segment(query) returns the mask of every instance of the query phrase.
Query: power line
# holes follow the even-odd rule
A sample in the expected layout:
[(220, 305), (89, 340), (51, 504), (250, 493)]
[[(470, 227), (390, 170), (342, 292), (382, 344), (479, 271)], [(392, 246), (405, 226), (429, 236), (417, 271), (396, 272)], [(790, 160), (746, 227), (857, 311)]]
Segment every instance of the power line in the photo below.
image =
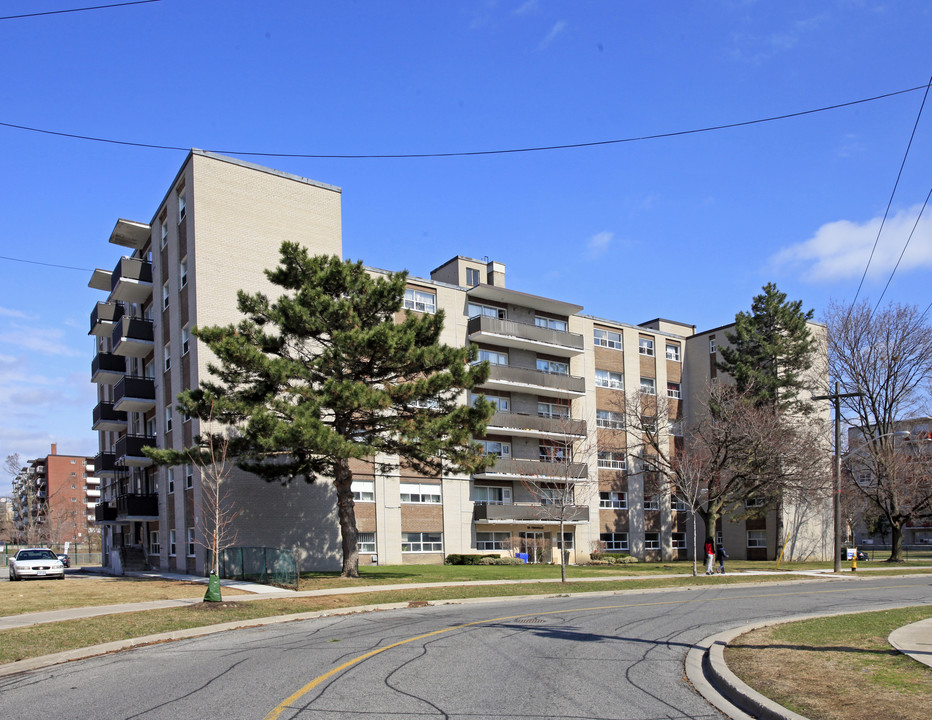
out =
[(897, 261), (875, 306), (872, 314), (876, 312), (892, 280), (913, 237), (917, 227), (932, 195), (932, 188), (931, 188), (921, 207), (914, 224), (906, 241)]
[[(461, 151), (430, 153), (388, 154), (325, 154), (270, 152), (204, 148), (209, 151), (234, 156), (275, 157), (309, 159), (416, 159), (485, 156), (586, 148), (677, 137), (736, 128), (795, 118), (867, 103), (929, 88), (928, 84), (871, 97), (823, 107), (757, 119), (671, 132), (597, 141), (516, 148), (470, 151)], [(0, 122), (0, 126), (61, 137), (125, 146), (159, 150), (190, 151), (187, 147), (118, 140), (70, 133), (4, 122)]]
[(5, 260), (30, 264), (39, 265), (56, 268), (76, 270), (84, 272), (94, 272), (93, 270), (86, 268), (54, 264), (24, 259), (5, 256), (0, 256), (0, 259)]
[(864, 282), (875, 252), (899, 183), (922, 113), (929, 90), (932, 85), (932, 77), (926, 85), (923, 99), (916, 117), (909, 141), (905, 152), (892, 190), (873, 246), (868, 261), (851, 305), (852, 308), (856, 302)]
[(105, 5), (49, 11), (0, 17), (0, 20), (8, 20), (61, 14), (95, 10), (112, 8), (156, 2), (160, 2), (162, 0), (134, 0), (132, 1)]

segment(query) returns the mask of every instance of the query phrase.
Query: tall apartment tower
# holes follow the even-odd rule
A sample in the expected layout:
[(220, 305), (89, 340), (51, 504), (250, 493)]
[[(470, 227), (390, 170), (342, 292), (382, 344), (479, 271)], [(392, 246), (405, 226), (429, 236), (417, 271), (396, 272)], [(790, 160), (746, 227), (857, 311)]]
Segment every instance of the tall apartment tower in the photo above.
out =
[[(86, 543), (90, 532), (95, 532), (95, 506), (100, 494), (99, 481), (94, 472), (94, 458), (57, 454), (57, 444), (52, 443), (49, 455), (29, 461), (23, 474), (16, 481), (13, 491), (18, 498), (14, 505), (23, 512), (28, 507), (41, 518), (41, 531), (44, 543), (61, 545), (66, 542), (77, 543)], [(26, 500), (26, 494), (32, 495), (31, 500)]]
[[(142, 452), (144, 445), (180, 449), (190, 447), (199, 432), (197, 420), (181, 416), (175, 408), (178, 392), (195, 387), (208, 375), (209, 352), (190, 335), (194, 327), (238, 322), (237, 290), (273, 290), (263, 273), (278, 264), (280, 244), (286, 240), (299, 242), (318, 254), (341, 255), (341, 192), (335, 187), (194, 149), (190, 153), (149, 222), (118, 220), (109, 241), (127, 250), (111, 270), (95, 270), (89, 285), (106, 294), (91, 312), (90, 333), (95, 339), (96, 353), (92, 363), (92, 381), (97, 384), (98, 402), (93, 414), (93, 429), (99, 431), (99, 453), (95, 461), (103, 494), (95, 513), (101, 527), (104, 564), (117, 570), (135, 565), (155, 566), (174, 571), (203, 573), (206, 556), (199, 517), (202, 500), (198, 469), (191, 465), (157, 469)], [(329, 506), (314, 495), (326, 495), (325, 487), (270, 487), (255, 478), (237, 472), (230, 480), (238, 511), (241, 544), (307, 549), (309, 529), (330, 515)], [(328, 539), (312, 538), (315, 551), (327, 555), (326, 545), (339, 544), (332, 530)]]
[[(424, 277), (409, 275), (403, 303), (413, 313), (445, 313), (441, 342), (456, 346), (475, 345), (480, 359), (490, 362), (490, 379), (475, 391), (493, 401), (496, 411), (479, 441), (495, 463), (477, 475), (420, 476), (391, 457), (353, 463), (355, 502), (361, 564), (442, 563), (446, 555), (460, 553), (524, 554), (532, 562), (558, 562), (562, 550), (572, 562), (586, 560), (595, 549), (616, 551), (651, 560), (687, 558), (693, 540), (687, 510), (667, 493), (653, 496), (650, 458), (634, 450), (640, 428), (627, 423), (625, 404), (632, 391), (645, 403), (641, 422), (651, 422), (649, 406), (660, 395), (674, 422), (689, 417), (716, 367), (708, 352), (709, 333), (698, 334), (692, 325), (661, 319), (634, 325), (583, 314), (581, 305), (507, 288), (504, 264), (457, 255)], [(96, 517), (103, 526), (104, 563), (116, 569), (141, 562), (168, 570), (203, 573), (207, 558), (199, 516), (203, 491), (196, 466), (155, 468), (140, 450), (145, 445), (183, 449), (198, 435), (197, 420), (179, 416), (174, 407), (178, 393), (208, 378), (209, 351), (190, 334), (193, 327), (237, 322), (236, 291), (277, 293), (262, 272), (278, 264), (281, 240), (296, 240), (315, 253), (341, 255), (339, 189), (216, 155), (192, 151), (149, 223), (118, 220), (110, 239), (130, 252), (110, 271), (96, 270), (90, 285), (108, 293), (91, 314), (91, 332), (97, 344), (91, 375), (99, 389), (93, 427), (100, 431), (100, 453), (94, 462), (103, 486)], [(340, 569), (342, 550), (331, 483), (271, 485), (237, 470), (228, 481), (237, 516), (237, 545), (296, 549), (303, 569)], [(730, 556), (776, 556), (778, 551), (772, 515), (725, 525)], [(793, 557), (831, 557), (831, 542), (821, 543), (822, 509), (817, 503), (797, 526)], [(680, 422), (664, 430), (671, 446), (679, 440)], [(564, 504), (571, 488), (571, 506), (557, 515), (553, 506)]]

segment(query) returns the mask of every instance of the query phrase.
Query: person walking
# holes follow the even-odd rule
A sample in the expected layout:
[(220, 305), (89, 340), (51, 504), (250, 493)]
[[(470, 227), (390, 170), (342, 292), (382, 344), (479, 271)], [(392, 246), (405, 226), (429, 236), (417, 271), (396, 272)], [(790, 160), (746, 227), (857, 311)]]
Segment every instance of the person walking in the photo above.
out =
[(715, 558), (715, 551), (712, 537), (707, 537), (705, 544), (706, 564), (706, 575), (710, 575), (713, 574), (713, 566)]
[(728, 556), (723, 544), (721, 544), (717, 547), (715, 555), (719, 565), (718, 571), (721, 575), (725, 573), (725, 560)]

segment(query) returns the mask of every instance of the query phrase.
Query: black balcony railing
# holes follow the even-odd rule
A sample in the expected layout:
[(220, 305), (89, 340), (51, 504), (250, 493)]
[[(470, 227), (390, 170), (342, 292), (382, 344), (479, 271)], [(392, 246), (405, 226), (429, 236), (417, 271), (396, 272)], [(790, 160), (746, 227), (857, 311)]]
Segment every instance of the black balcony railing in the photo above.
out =
[(119, 517), (143, 517), (158, 518), (158, 494), (141, 494), (131, 493), (118, 496), (116, 502), (116, 515)]
[(114, 298), (127, 301), (138, 302), (152, 294), (152, 264), (139, 258), (123, 257), (118, 261), (111, 276), (111, 292)]
[(99, 353), (93, 358), (91, 368), (92, 382), (101, 382), (105, 384), (111, 384), (117, 380), (126, 373), (126, 362), (125, 357), (108, 353)]
[(102, 522), (111, 522), (117, 520), (117, 508), (112, 503), (106, 502), (101, 502), (95, 504), (95, 521), (99, 523)]
[(101, 402), (93, 409), (93, 429), (111, 431), (125, 429), (127, 424), (127, 416), (126, 412), (115, 410), (113, 404), (109, 402)]
[(114, 386), (113, 402), (116, 407), (125, 407), (132, 411), (139, 411), (151, 407), (155, 401), (154, 379), (138, 376), (123, 376)]
[(122, 464), (117, 462), (116, 456), (114, 452), (102, 452), (95, 455), (94, 466), (94, 471), (96, 476), (109, 477), (126, 472), (127, 468)]
[(109, 334), (113, 323), (120, 319), (124, 314), (124, 307), (122, 303), (112, 302), (97, 302), (91, 313), (89, 334)]
[(149, 466), (152, 462), (145, 455), (141, 449), (145, 446), (156, 446), (156, 437), (145, 435), (123, 435), (115, 442), (114, 451), (117, 462), (124, 465), (141, 466)]

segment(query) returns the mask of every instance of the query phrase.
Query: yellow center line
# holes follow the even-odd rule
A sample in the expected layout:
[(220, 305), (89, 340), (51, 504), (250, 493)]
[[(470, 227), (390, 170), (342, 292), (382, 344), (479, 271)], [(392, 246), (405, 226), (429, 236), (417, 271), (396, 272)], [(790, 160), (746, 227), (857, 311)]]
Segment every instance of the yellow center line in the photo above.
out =
[[(479, 625), (544, 615), (622, 609), (627, 608), (687, 604), (701, 602), (706, 602), (707, 598), (693, 598), (685, 600), (658, 601), (571, 609), (567, 609), (521, 614), (480, 620), (449, 627), (405, 639), (368, 652), (344, 663), (319, 676), (286, 698), (267, 715), (263, 720), (277, 720), (288, 707), (322, 683), (356, 664), (389, 650), (413, 642), (457, 630)], [(827, 594), (849, 592), (856, 588), (839, 588), (830, 590), (757, 594), (733, 597), (734, 600), (768, 598), (810, 594)], [(917, 584), (913, 585), (881, 586), (872, 590), (900, 589), (906, 587), (921, 587)]]

